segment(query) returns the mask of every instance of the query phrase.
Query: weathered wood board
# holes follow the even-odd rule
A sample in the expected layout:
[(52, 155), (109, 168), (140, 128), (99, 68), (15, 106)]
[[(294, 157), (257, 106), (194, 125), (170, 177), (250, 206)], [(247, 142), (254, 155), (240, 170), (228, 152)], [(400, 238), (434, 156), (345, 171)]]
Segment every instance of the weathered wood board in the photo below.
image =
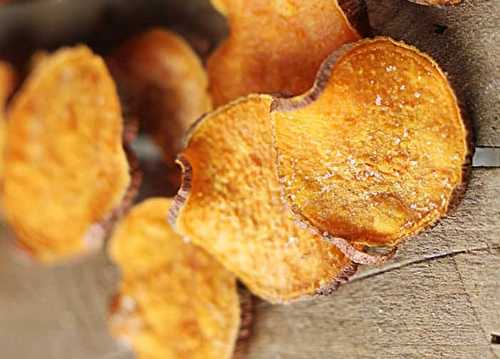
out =
[(429, 231), (403, 244), (395, 258), (380, 268), (365, 267), (332, 296), (285, 306), (273, 306), (263, 302), (258, 303), (255, 325), (255, 334), (249, 347), (249, 358), (423, 358), (493, 358), (500, 353), (490, 342), (491, 333), (500, 331), (500, 170), (478, 170), (473, 171), (470, 188), (462, 204), (454, 214)]
[[(257, 299), (253, 331), (245, 357), (253, 358), (500, 358), (500, 345), (491, 344), (491, 332), (500, 333), (500, 169), (476, 169), (472, 172), (470, 185), (463, 201), (455, 212), (432, 229), (402, 244), (396, 257), (382, 267), (363, 267), (353, 279), (330, 296), (288, 305), (271, 305)], [(118, 280), (118, 272), (102, 253), (51, 269), (26, 263), (13, 255), (5, 239), (0, 244), (0, 359), (27, 359), (35, 358), (58, 359), (74, 358), (119, 359), (132, 358), (131, 352), (112, 341), (106, 330), (107, 306)], [(476, 129), (477, 144), (487, 146), (500, 146), (500, 67), (500, 0), (465, 0), (461, 6), (447, 9), (426, 8), (400, 0), (367, 0), (374, 33), (390, 35), (407, 41), (432, 54), (449, 74), (456, 87), (460, 92)], [(192, 0), (188, 13), (194, 16), (204, 0)]]

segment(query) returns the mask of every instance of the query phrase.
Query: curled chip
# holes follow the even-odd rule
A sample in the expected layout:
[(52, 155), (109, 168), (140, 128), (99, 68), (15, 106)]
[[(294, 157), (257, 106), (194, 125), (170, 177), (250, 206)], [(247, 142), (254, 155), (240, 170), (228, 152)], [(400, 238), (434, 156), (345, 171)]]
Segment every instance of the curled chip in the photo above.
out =
[(350, 273), (355, 272), (352, 263), (336, 247), (296, 225), (281, 200), (273, 147), (269, 113), (272, 97), (265, 95), (252, 95), (233, 102), (205, 116), (191, 130), (186, 149), (179, 156), (184, 171), (183, 184), (176, 198), (176, 205), (171, 209), (170, 220), (179, 233), (205, 249), (240, 278), (253, 293), (272, 302), (286, 302), (308, 295), (327, 292), (332, 289)]
[(320, 70), (314, 87), (304, 95), (289, 99), (276, 99), (271, 107), (279, 176), (287, 203), (300, 218), (332, 239), (373, 246), (393, 246), (402, 239), (418, 232), (445, 215), (454, 193), (462, 187), (463, 171), (468, 160), (468, 136), (455, 95), (442, 71), (431, 58), (412, 47), (386, 38), (377, 38), (356, 43), (342, 54), (334, 54), (325, 61)]
[(15, 84), (15, 74), (14, 70), (8, 63), (0, 61), (0, 154), (0, 178), (3, 178), (4, 167), (3, 162), (3, 155), (5, 144), (6, 131), (5, 114), (6, 101), (8, 97), (11, 93)]
[(21, 244), (40, 260), (48, 262), (82, 252), (90, 245), (98, 244), (103, 232), (97, 224), (107, 218), (112, 210), (120, 206), (130, 181), (127, 159), (122, 146), (122, 122), (120, 106), (115, 87), (103, 61), (83, 45), (61, 50), (40, 61), (28, 78), (15, 98), (9, 112), (8, 133), (5, 156), (4, 201), (6, 216)]
[(152, 198), (134, 207), (117, 227), (110, 241), (110, 255), (122, 272), (122, 281), (119, 294), (111, 317), (110, 326), (113, 335), (124, 340), (132, 346), (139, 358), (231, 358), (234, 351), (240, 323), (240, 305), (234, 276), (225, 269), (202, 249), (183, 241), (181, 237), (174, 233), (166, 220), (167, 212), (173, 201), (165, 198)]
[(357, 18), (364, 8), (361, 1), (343, 0), (318, 0), (314, 1), (292, 0), (254, 0), (250, 1), (228, 0), (216, 0), (212, 5), (229, 18), (230, 36), (210, 57), (207, 64), (211, 94), (215, 105), (221, 105), (239, 97), (254, 93), (281, 93), (287, 95), (297, 95), (309, 89), (313, 84), (316, 72), (324, 58), (341, 45), (360, 39), (360, 35), (348, 21), (346, 14), (352, 19)]
[(108, 60), (113, 75), (117, 81), (131, 115), (140, 119), (140, 125), (153, 137), (155, 141), (163, 150), (167, 161), (174, 165), (175, 157), (182, 147), (182, 141), (184, 133), (199, 116), (211, 109), (211, 100), (207, 91), (208, 83), (205, 71), (199, 59), (187, 43), (179, 36), (172, 32), (156, 29), (140, 35), (130, 40), (113, 53)]

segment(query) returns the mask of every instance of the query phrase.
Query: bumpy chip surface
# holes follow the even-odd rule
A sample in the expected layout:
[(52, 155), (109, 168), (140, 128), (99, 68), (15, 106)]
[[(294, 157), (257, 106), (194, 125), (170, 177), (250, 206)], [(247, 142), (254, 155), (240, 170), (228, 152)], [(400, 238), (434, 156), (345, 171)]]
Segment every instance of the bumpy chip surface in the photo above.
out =
[(14, 70), (11, 65), (5, 62), (0, 61), (0, 178), (3, 178), (4, 167), (4, 163), (3, 156), (5, 144), (6, 130), (5, 113), (6, 101), (8, 97), (13, 89), (15, 82), (15, 74)]
[(93, 224), (103, 220), (115, 207), (119, 206), (129, 184), (128, 164), (122, 145), (122, 120), (119, 102), (113, 82), (102, 60), (85, 47), (63, 49), (44, 59), (32, 72), (14, 100), (9, 113), (8, 134), (5, 155), (4, 204), (7, 217), (22, 245), (28, 248), (34, 256), (43, 261), (52, 261), (81, 252), (88, 247), (86, 239), (96, 238), (87, 234), (92, 233)]
[[(346, 43), (358, 40), (360, 36), (351, 25), (336, 0), (318, 0), (314, 1), (292, 0), (253, 0), (249, 1), (237, 0), (216, 0), (213, 5), (227, 16), (230, 28), (230, 36), (210, 57), (207, 64), (211, 94), (215, 105), (221, 105), (242, 96), (252, 93), (282, 93), (286, 95), (298, 95), (309, 89), (313, 84), (316, 72), (324, 58), (338, 47)], [(352, 6), (356, 5), (356, 1), (342, 1)]]
[(455, 96), (445, 76), (434, 61), (414, 48), (385, 38), (359, 42), (339, 58), (333, 54), (323, 65), (314, 88), (306, 94), (292, 99), (278, 99), (273, 105), (272, 117), (277, 151), (279, 177), (286, 199), (292, 210), (304, 220), (326, 234), (346, 239), (350, 242), (371, 245), (394, 245), (400, 240), (421, 230), (445, 214), (453, 194), (462, 184), (463, 168), (468, 156), (467, 132)]
[(152, 198), (136, 206), (117, 227), (110, 244), (110, 253), (112, 258), (121, 269), (123, 278), (117, 304), (110, 322), (112, 334), (130, 343), (140, 359), (149, 358), (165, 359), (170, 358), (231, 358), (238, 333), (240, 318), (240, 310), (235, 277), (224, 268), (203, 250), (191, 244), (184, 242), (181, 237), (175, 234), (165, 219), (172, 201), (165, 198)]
[(296, 225), (280, 199), (280, 190), (276, 170), (269, 114), (272, 97), (264, 95), (254, 95), (233, 102), (209, 114), (198, 122), (190, 134), (187, 146), (180, 156), (184, 169), (183, 185), (176, 199), (176, 207), (172, 207), (170, 219), (180, 233), (205, 249), (239, 277), (253, 293), (273, 302), (285, 302), (322, 291), (332, 286), (348, 272), (354, 272), (351, 263), (336, 247)]
[(206, 73), (199, 59), (187, 42), (175, 33), (159, 29), (156, 29), (140, 35), (128, 41), (116, 51), (108, 60), (113, 75), (117, 80), (131, 115), (139, 118), (140, 126), (150, 133), (156, 142), (163, 150), (167, 160), (173, 166), (176, 155), (182, 149), (182, 141), (184, 133), (195, 120), (204, 113), (211, 110), (211, 100), (207, 90), (208, 84)]

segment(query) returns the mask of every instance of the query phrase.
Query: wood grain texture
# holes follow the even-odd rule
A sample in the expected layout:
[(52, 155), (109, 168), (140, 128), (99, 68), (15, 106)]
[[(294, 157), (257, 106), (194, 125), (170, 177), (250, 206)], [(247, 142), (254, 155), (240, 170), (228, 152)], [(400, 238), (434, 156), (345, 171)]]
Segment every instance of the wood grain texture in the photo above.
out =
[(0, 243), (0, 355), (1, 359), (48, 358), (73, 358), (77, 359), (98, 358), (131, 358), (124, 348), (120, 348), (107, 334), (106, 320), (109, 301), (118, 280), (118, 272), (103, 254), (96, 254), (52, 268), (27, 262), (25, 258), (19, 256), (8, 243), (4, 234), (3, 239)]
[(396, 257), (380, 268), (363, 267), (350, 281), (331, 296), (285, 306), (274, 306), (260, 301), (257, 307), (255, 335), (249, 346), (249, 358), (340, 358), (344, 357), (361, 358), (495, 358), (500, 354), (490, 342), (491, 333), (500, 329), (500, 169), (473, 171), (470, 188), (457, 211), (431, 230), (403, 243)]
[[(348, 283), (331, 296), (285, 306), (273, 305), (258, 301), (253, 334), (246, 348), (248, 358), (314, 358), (337, 357), (362, 358), (438, 357), (453, 358), (494, 358), (495, 346), (489, 344), (491, 331), (500, 331), (500, 199), (500, 169), (478, 169), (473, 172), (469, 189), (461, 205), (454, 213), (431, 230), (403, 244), (394, 260), (379, 268), (365, 267)], [(45, 268), (18, 261), (3, 241), (0, 250), (0, 342), (3, 358), (37, 358), (41, 352), (46, 359), (73, 358), (131, 358), (131, 353), (115, 344), (106, 332), (106, 309), (117, 282), (118, 272), (101, 253), (53, 268)]]

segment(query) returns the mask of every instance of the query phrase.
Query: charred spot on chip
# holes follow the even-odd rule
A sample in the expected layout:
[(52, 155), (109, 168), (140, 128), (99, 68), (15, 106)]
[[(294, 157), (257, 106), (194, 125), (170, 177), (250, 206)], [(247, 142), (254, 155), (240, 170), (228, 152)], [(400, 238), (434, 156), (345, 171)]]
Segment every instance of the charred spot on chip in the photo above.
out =
[(271, 113), (279, 176), (285, 200), (299, 219), (324, 234), (326, 239), (343, 241), (347, 252), (349, 244), (362, 244), (372, 246), (394, 246), (401, 240), (422, 230), (446, 214), (451, 201), (463, 188), (464, 172), (467, 168), (470, 155), (467, 130), (455, 95), (445, 75), (433, 59), (410, 46), (384, 37), (359, 42), (338, 54), (331, 55), (324, 63), (318, 74), (315, 86), (304, 95), (289, 99), (275, 99)]
[(182, 140), (185, 132), (198, 117), (211, 109), (211, 100), (207, 90), (208, 82), (205, 71), (199, 58), (184, 39), (175, 33), (160, 29), (155, 29), (139, 35), (127, 41), (108, 58), (108, 63), (120, 89), (129, 116), (138, 118), (140, 128), (152, 136), (157, 145), (161, 147), (168, 165), (173, 168), (176, 155), (182, 147)]
[(121, 204), (130, 182), (129, 168), (122, 144), (122, 121), (120, 105), (114, 84), (103, 61), (84, 45), (60, 50), (38, 62), (15, 97), (8, 113), (8, 131), (5, 155), (4, 201), (6, 217), (22, 247), (26, 247), (33, 256), (42, 261), (49, 262), (76, 255), (99, 246), (105, 234), (100, 224)]
[(113, 336), (124, 341), (130, 345), (139, 358), (231, 358), (235, 349), (240, 323), (240, 306), (235, 277), (203, 250), (185, 241), (172, 230), (166, 219), (167, 213), (172, 201), (166, 198), (151, 198), (135, 206), (117, 226), (110, 241), (109, 252), (112, 259), (121, 270), (122, 278), (118, 294), (111, 308), (110, 329)]
[(335, 49), (346, 43), (359, 40), (367, 25), (366, 11), (363, 0), (326, 0), (308, 1), (288, 0), (284, 1), (272, 0), (239, 1), (233, 0), (218, 0), (211, 3), (227, 17), (230, 29), (230, 36), (209, 58), (207, 64), (211, 95), (215, 105), (222, 105), (241, 96), (245, 96), (251, 93), (263, 93), (267, 94), (280, 93), (297, 95), (309, 89), (314, 81), (315, 75), (323, 59)]
[(353, 272), (354, 265), (336, 247), (304, 228), (298, 226), (280, 198), (280, 185), (278, 181), (269, 113), (272, 97), (265, 95), (253, 95), (237, 100), (210, 113), (199, 120), (189, 133), (185, 150), (180, 154), (180, 162), (183, 168), (183, 183), (170, 212), (169, 220), (180, 234), (206, 250), (237, 276), (255, 294), (272, 302), (287, 302), (321, 293), (323, 288), (332, 287), (348, 273)]

